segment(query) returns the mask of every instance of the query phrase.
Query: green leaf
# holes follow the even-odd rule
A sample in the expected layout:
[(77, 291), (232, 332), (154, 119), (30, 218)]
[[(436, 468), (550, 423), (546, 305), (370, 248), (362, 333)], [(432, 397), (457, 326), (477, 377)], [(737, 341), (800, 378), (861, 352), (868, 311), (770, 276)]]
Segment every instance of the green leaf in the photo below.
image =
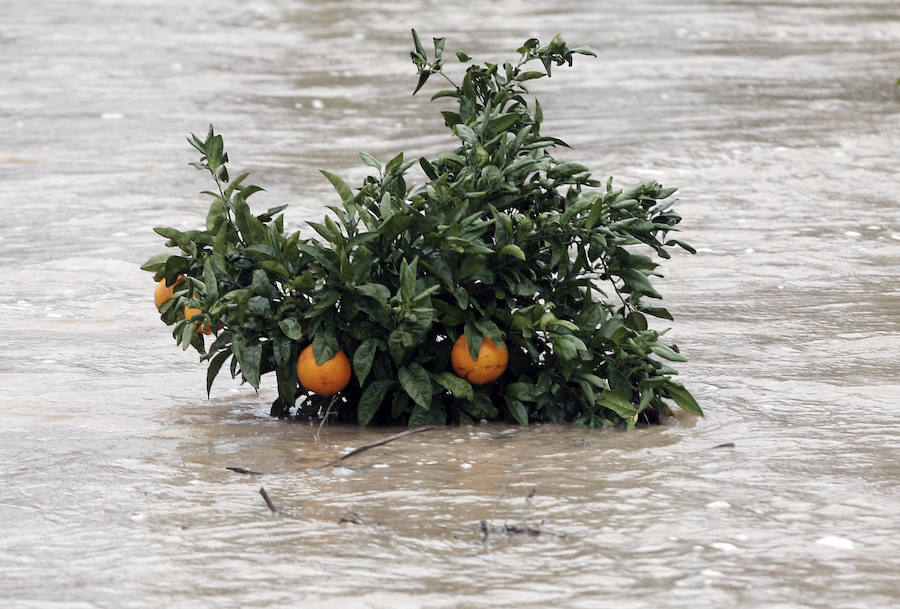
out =
[(541, 78), (546, 76), (545, 72), (535, 71), (527, 71), (521, 73), (515, 77), (515, 80), (522, 82), (529, 80)]
[(595, 51), (591, 47), (583, 45), (572, 49), (571, 48), (571, 53), (575, 53), (590, 56), (596, 57), (597, 55)]
[(648, 323), (646, 317), (641, 313), (637, 311), (631, 311), (626, 318), (626, 324), (628, 327), (638, 331), (645, 331), (648, 327)]
[(144, 263), (140, 268), (145, 271), (155, 273), (164, 269), (167, 261), (171, 254), (167, 253), (161, 253), (153, 256)]
[(422, 69), (419, 75), (419, 79), (413, 93), (414, 96), (422, 87), (427, 81), (431, 74), (431, 71), (428, 69)]
[(443, 50), (445, 43), (445, 38), (441, 37), (434, 37), (433, 42), (435, 53), (435, 61), (438, 62), (441, 58)]
[(561, 334), (556, 334), (553, 339), (553, 350), (556, 355), (561, 361), (566, 362), (576, 359), (578, 355), (578, 349), (576, 344), (570, 339), (575, 338), (569, 335)]
[(511, 256), (521, 261), (526, 261), (526, 257), (524, 251), (517, 245), (513, 244), (509, 244), (500, 249), (497, 255), (502, 255)]
[(390, 298), (391, 294), (390, 290), (385, 285), (374, 283), (366, 283), (354, 287), (359, 293), (372, 298), (382, 304), (386, 304)]
[(395, 329), (390, 334), (388, 340), (388, 348), (391, 355), (395, 362), (399, 365), (403, 360), (406, 353), (406, 349), (414, 343), (414, 338), (410, 333), (402, 329)]
[(547, 173), (548, 177), (555, 178), (567, 177), (587, 172), (590, 170), (585, 166), (579, 163), (573, 162), (565, 162), (552, 167)]
[(462, 122), (460, 114), (454, 112), (448, 111), (442, 111), (441, 114), (444, 119), (447, 126), (452, 128), (454, 126)]
[(634, 406), (621, 391), (615, 390), (608, 390), (602, 392), (597, 399), (597, 403), (614, 412), (623, 419), (627, 419), (633, 416), (637, 411)]
[(227, 273), (228, 271), (226, 264), (225, 255), (228, 233), (230, 228), (228, 222), (223, 222), (220, 226), (218, 231), (215, 236), (213, 247), (213, 263), (220, 272)]
[(393, 211), (391, 194), (389, 191), (385, 191), (382, 196), (379, 202), (379, 212), (382, 220), (385, 221), (389, 219), (393, 215)]
[(357, 418), (360, 426), (364, 426), (368, 424), (376, 413), (387, 392), (395, 386), (394, 380), (379, 380), (368, 385), (363, 392), (360, 398), (357, 408)]
[(179, 246), (185, 248), (190, 245), (190, 240), (183, 232), (173, 228), (160, 226), (153, 228), (154, 232), (170, 240)]
[(301, 324), (294, 318), (286, 318), (278, 322), (278, 324), (285, 336), (293, 340), (298, 341), (302, 339), (303, 334)]
[(230, 350), (223, 350), (215, 355), (208, 365), (207, 376), (207, 381), (206, 385), (208, 396), (209, 397), (213, 382), (223, 364), (232, 353)]
[[(376, 158), (372, 155), (368, 153), (364, 152), (358, 153), (365, 164), (374, 168), (381, 172), (381, 165)], [(343, 200), (343, 194), (342, 197)]]
[(688, 361), (686, 357), (664, 344), (659, 342), (654, 342), (650, 344), (650, 350), (657, 355), (670, 361), (680, 362), (684, 362)]
[(659, 318), (670, 320), (674, 319), (670, 312), (666, 309), (661, 307), (641, 307), (640, 309), (643, 313)]
[(486, 264), (483, 256), (479, 254), (471, 254), (465, 256), (462, 261), (459, 271), (457, 275), (457, 279), (464, 279), (482, 270)]
[(665, 386), (666, 391), (679, 407), (688, 412), (699, 416), (703, 416), (703, 412), (699, 405), (687, 389), (682, 386), (670, 380)]
[(345, 209), (349, 212), (355, 209), (353, 192), (341, 178), (334, 174), (324, 170), (320, 170), (323, 175), (327, 178), (341, 198)]
[(637, 270), (632, 268), (626, 268), (614, 272), (620, 276), (631, 291), (646, 295), (653, 298), (662, 298), (662, 296), (655, 290), (650, 282), (644, 274)]
[(317, 317), (328, 310), (333, 314), (337, 313), (332, 309), (340, 298), (340, 293), (336, 290), (325, 290), (318, 298), (314, 305), (307, 310), (304, 315), (306, 318), (311, 319)]
[(415, 403), (426, 409), (430, 408), (432, 393), (430, 377), (427, 371), (419, 364), (414, 362), (408, 366), (400, 368), (398, 372), (398, 378), (404, 390)]
[(313, 340), (313, 351), (315, 363), (320, 366), (333, 358), (339, 350), (339, 346), (334, 332), (327, 328), (322, 328), (316, 334)]
[(181, 326), (178, 341), (178, 345), (185, 351), (190, 345), (192, 340), (196, 333), (193, 324), (188, 321)]
[[(431, 101), (442, 98), (446, 97), (450, 97), (459, 98), (459, 93), (455, 90), (444, 89), (437, 92), (431, 97)], [(431, 179), (435, 179), (433, 176)]]
[(411, 302), (415, 296), (415, 291), (417, 267), (418, 257), (415, 257), (412, 262), (408, 264), (405, 257), (401, 264), (400, 271), (400, 291), (405, 302)]
[(290, 275), (289, 271), (279, 262), (272, 260), (266, 260), (259, 263), (262, 268), (273, 272), (278, 274), (284, 279), (289, 279)]
[(426, 58), (426, 53), (415, 28), (412, 28), (411, 31), (414, 44), (415, 52), (422, 56), (424, 58)]
[(683, 241), (675, 239), (673, 239), (666, 242), (666, 245), (677, 245), (686, 251), (692, 254), (696, 254), (696, 249), (687, 243)]
[(490, 320), (483, 319), (475, 322), (475, 326), (481, 333), (485, 335), (497, 346), (502, 347), (504, 343), (503, 334), (497, 324)]
[(357, 348), (353, 355), (353, 369), (357, 377), (360, 386), (364, 386), (364, 383), (371, 369), (380, 341), (376, 338), (368, 338)]
[(240, 199), (235, 202), (235, 221), (247, 245), (251, 245), (266, 242), (267, 232), (264, 225), (252, 214), (247, 203)]
[(343, 237), (339, 230), (325, 224), (309, 221), (306, 223), (313, 228), (318, 234), (331, 243), (337, 245), (343, 242)]
[(389, 175), (400, 173), (402, 173), (403, 169), (402, 170), (404, 155), (402, 151), (389, 160), (385, 167), (385, 173)]
[(507, 398), (512, 400), (516, 400), (524, 402), (531, 402), (535, 401), (535, 388), (534, 384), (521, 381), (508, 384), (504, 393)]
[(432, 409), (427, 409), (417, 404), (410, 415), (408, 426), (411, 428), (420, 427), (428, 425), (442, 425), (446, 423), (446, 412), (442, 409), (438, 408)]
[(188, 269), (190, 263), (187, 257), (177, 256), (170, 256), (166, 262), (164, 270), (164, 277), (166, 280), (166, 285), (173, 286), (178, 275), (184, 274)]
[(471, 401), (475, 399), (472, 385), (468, 382), (452, 373), (448, 372), (443, 372), (439, 374), (432, 374), (432, 379), (451, 393), (454, 397)]
[(517, 422), (521, 425), (527, 426), (529, 421), (526, 407), (522, 402), (507, 397), (505, 401), (509, 411)]
[(214, 270), (213, 269), (213, 262), (211, 258), (207, 258), (204, 263), (202, 274), (206, 292), (205, 297), (206, 301), (209, 303), (215, 302), (218, 298), (218, 285)]
[(255, 389), (259, 389), (260, 379), (260, 369), (262, 350), (262, 343), (254, 340), (248, 344), (245, 344), (241, 350), (239, 361), (242, 375), (251, 386)]
[(468, 351), (473, 360), (477, 361), (479, 352), (483, 342), (483, 333), (479, 331), (473, 323), (469, 321), (466, 321), (465, 326), (465, 333)]
[(460, 139), (472, 145), (478, 144), (478, 137), (472, 128), (462, 123), (459, 123), (453, 126), (455, 132)]
[(259, 261), (268, 260), (278, 260), (278, 256), (274, 249), (268, 243), (260, 243), (248, 246), (243, 250)]
[(642, 412), (648, 406), (655, 396), (655, 391), (651, 388), (646, 388), (642, 392), (637, 411)]
[(518, 122), (521, 116), (517, 113), (511, 113), (502, 115), (491, 120), (488, 124), (488, 130), (496, 134), (507, 130)]

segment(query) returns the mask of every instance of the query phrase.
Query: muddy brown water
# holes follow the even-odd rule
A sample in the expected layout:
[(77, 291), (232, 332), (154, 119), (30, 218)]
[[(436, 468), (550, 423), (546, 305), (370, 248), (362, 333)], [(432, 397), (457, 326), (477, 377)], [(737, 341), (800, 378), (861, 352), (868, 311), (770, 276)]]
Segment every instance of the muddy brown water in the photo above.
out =
[[(898, 220), (900, 103), (891, 86), (900, 75), (900, 9), (893, 0), (559, 2), (363, 2), (262, 0), (228, 6), (167, 0), (126, 3), (5, 0), (0, 21), (0, 408), (0, 606), (10, 609), (164, 607), (611, 607), (835, 607), (884, 608), (900, 606), (900, 224)], [(627, 185), (644, 177), (679, 186), (685, 238), (700, 250), (668, 261), (660, 288), (676, 318), (671, 334), (690, 358), (682, 374), (708, 414), (629, 432), (495, 426), (439, 429), (405, 438), (346, 460), (348, 466), (315, 473), (304, 470), (394, 431), (327, 426), (315, 442), (315, 428), (268, 419), (271, 385), (256, 394), (222, 378), (206, 400), (202, 365), (173, 346), (152, 305), (152, 281), (136, 267), (161, 247), (152, 225), (197, 226), (205, 211), (203, 178), (185, 165), (194, 158), (183, 137), (212, 121), (223, 134), (234, 166), (249, 169), (267, 192), (256, 197), (258, 207), (289, 202), (288, 223), (298, 227), (336, 199), (316, 170), (327, 167), (356, 183), (366, 172), (356, 153), (432, 155), (450, 142), (427, 95), (410, 97), (414, 76), (408, 57), (410, 25), (482, 60), (500, 60), (531, 35), (593, 45), (601, 59), (576, 58), (576, 68), (535, 84), (551, 132), (575, 146), (568, 155)], [(505, 525), (538, 529), (540, 536), (504, 534)], [(281, 514), (272, 515), (257, 491), (264, 485)], [(226, 466), (278, 473), (239, 476)]]

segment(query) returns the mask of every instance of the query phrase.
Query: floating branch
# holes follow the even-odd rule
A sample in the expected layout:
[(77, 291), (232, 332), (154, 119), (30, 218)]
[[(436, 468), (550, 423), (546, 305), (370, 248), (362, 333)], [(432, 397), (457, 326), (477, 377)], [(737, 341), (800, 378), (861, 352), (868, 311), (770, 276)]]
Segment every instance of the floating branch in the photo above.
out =
[(346, 459), (368, 450), (372, 448), (380, 446), (406, 436), (427, 431), (433, 430), (435, 426), (426, 426), (404, 431), (360, 447), (350, 452), (328, 462), (312, 469), (314, 472), (334, 465)]

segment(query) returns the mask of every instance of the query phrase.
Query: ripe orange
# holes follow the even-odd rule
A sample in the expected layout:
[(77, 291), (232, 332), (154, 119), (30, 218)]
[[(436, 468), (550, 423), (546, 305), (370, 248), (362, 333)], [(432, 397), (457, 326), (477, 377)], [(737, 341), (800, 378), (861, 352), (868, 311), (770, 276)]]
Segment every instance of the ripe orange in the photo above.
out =
[(179, 275), (176, 279), (174, 284), (167, 287), (165, 278), (161, 279), (158, 283), (154, 293), (154, 300), (157, 307), (158, 308), (173, 297), (174, 290), (183, 279), (183, 275)]
[[(196, 331), (207, 335), (212, 334), (212, 329), (209, 321), (202, 323), (198, 321), (193, 323)], [(190, 320), (196, 315), (201, 314), (204, 310), (202, 308), (186, 307), (184, 309), (184, 315), (185, 319)]]
[(456, 341), (451, 352), (451, 363), (455, 373), (474, 385), (483, 385), (491, 382), (499, 378), (507, 368), (509, 356), (505, 343), (501, 346), (497, 346), (485, 335), (481, 346), (479, 350), (477, 359), (472, 359), (468, 350), (466, 338), (463, 333)]
[(348, 358), (343, 350), (339, 350), (334, 357), (320, 365), (315, 360), (312, 345), (308, 345), (301, 353), (297, 362), (297, 372), (298, 378), (303, 387), (322, 396), (330, 396), (342, 390), (348, 383), (351, 377), (351, 366)]

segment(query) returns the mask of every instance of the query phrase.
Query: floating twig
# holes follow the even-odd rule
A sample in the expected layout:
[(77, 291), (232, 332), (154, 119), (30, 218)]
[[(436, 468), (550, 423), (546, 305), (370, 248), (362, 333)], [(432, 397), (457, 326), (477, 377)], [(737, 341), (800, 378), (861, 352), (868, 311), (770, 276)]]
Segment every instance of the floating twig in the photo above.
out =
[(710, 447), (709, 450), (719, 449), (726, 448), (735, 448), (736, 446), (734, 442), (727, 442)]
[(514, 436), (520, 432), (520, 430), (515, 428), (510, 428), (494, 434), (489, 438), (493, 440), (508, 439)]
[(353, 524), (370, 526), (370, 523), (362, 516), (358, 513), (352, 511), (347, 513), (348, 515), (353, 516), (350, 518), (343, 516), (339, 519), (338, 524), (350, 523)]
[(247, 469), (240, 467), (226, 467), (226, 469), (232, 471), (236, 473), (248, 475), (265, 475), (265, 472), (261, 472)]
[(383, 445), (400, 438), (413, 434), (435, 429), (435, 426), (426, 426), (404, 431), (360, 447), (353, 450), (339, 457), (319, 466), (312, 468), (314, 472), (336, 464), (348, 458), (356, 455), (372, 448)]
[(482, 543), (488, 544), (489, 538), (500, 535), (507, 536), (517, 536), (524, 535), (530, 537), (550, 536), (559, 539), (563, 539), (568, 535), (565, 533), (560, 533), (539, 529), (529, 527), (525, 528), (507, 523), (500, 526), (493, 525), (482, 519), (477, 528), (478, 533), (480, 534)]
[(277, 514), (278, 510), (270, 498), (267, 492), (264, 487), (260, 487), (259, 492), (264, 500), (266, 504), (273, 514)]

